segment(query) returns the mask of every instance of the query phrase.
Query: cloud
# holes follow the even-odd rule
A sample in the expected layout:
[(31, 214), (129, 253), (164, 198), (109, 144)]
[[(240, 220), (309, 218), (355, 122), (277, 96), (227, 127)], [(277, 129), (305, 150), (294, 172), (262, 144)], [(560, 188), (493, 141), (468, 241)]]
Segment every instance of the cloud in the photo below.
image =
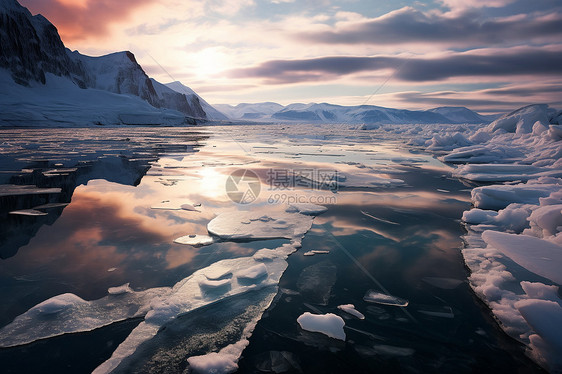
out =
[(307, 31), (294, 34), (295, 38), (305, 42), (329, 44), (358, 44), (381, 45), (409, 44), (413, 43), (428, 44), (432, 43), (445, 44), (455, 47), (466, 46), (496, 45), (504, 43), (518, 44), (533, 41), (542, 42), (546, 40), (557, 41), (562, 35), (562, 13), (556, 13), (545, 15), (523, 15), (499, 18), (483, 18), (481, 14), (474, 11), (466, 11), (450, 15), (437, 12), (422, 12), (410, 7), (406, 7), (373, 19), (364, 19), (354, 22), (342, 22), (337, 24), (335, 28), (327, 28), (321, 31)]
[(279, 84), (332, 79), (351, 74), (391, 69), (395, 71), (395, 78), (403, 81), (416, 82), (428, 82), (445, 80), (450, 78), (465, 77), (497, 77), (534, 75), (535, 76), (560, 76), (562, 72), (562, 50), (558, 49), (519, 47), (520, 48), (480, 50), (461, 53), (450, 53), (431, 58), (414, 58), (385, 56), (363, 57), (346, 56), (328, 57), (294, 60), (276, 60), (268, 61), (254, 67), (230, 70), (227, 74), (233, 78), (262, 78), (266, 83)]
[(109, 26), (114, 23), (124, 20), (136, 9), (149, 4), (156, 2), (156, 0), (123, 0), (119, 1), (107, 0), (20, 0), (21, 4), (26, 7), (34, 14), (40, 13), (52, 22), (57, 28), (61, 36), (64, 41), (71, 41), (82, 40), (92, 36), (103, 36), (109, 33)]
[(456, 9), (479, 8), (499, 8), (504, 7), (514, 2), (516, 0), (439, 0), (437, 1), (450, 9)]

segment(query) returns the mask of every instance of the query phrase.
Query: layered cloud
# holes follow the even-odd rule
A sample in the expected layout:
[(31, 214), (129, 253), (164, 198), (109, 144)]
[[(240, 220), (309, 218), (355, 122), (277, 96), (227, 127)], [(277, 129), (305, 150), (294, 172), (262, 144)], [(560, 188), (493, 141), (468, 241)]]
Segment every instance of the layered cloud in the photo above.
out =
[(470, 46), (474, 46), (527, 43), (534, 42), (541, 43), (558, 41), (562, 36), (562, 13), (525, 15), (495, 18), (488, 18), (477, 11), (465, 11), (452, 14), (437, 12), (422, 12), (410, 7), (406, 7), (372, 19), (363, 19), (353, 22), (339, 22), (334, 27), (326, 25), (322, 30), (296, 33), (294, 37), (306, 42), (330, 44), (361, 44), (380, 45), (413, 44), (417, 43), (450, 45), (455, 48)]
[(304, 81), (313, 81), (339, 78), (343, 75), (349, 75), (380, 70), (395, 70), (394, 78), (404, 81), (417, 82), (432, 82), (461, 77), (479, 77), (548, 76), (562, 76), (562, 48), (557, 47), (552, 49), (525, 47), (517, 47), (504, 50), (479, 50), (467, 52), (446, 54), (431, 58), (383, 56), (365, 57), (347, 56), (327, 57), (293, 60), (275, 60), (263, 62), (257, 66), (233, 70), (228, 73), (231, 78), (259, 78), (271, 84), (300, 83)]

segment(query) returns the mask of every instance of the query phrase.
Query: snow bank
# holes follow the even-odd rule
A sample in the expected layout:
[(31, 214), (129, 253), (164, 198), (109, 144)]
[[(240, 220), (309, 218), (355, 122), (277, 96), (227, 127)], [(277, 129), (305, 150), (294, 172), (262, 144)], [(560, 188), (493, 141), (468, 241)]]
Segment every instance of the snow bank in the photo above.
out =
[[(506, 182), (510, 184), (496, 184), (477, 187), (472, 190), (473, 209), (464, 212), (462, 219), (468, 230), (462, 255), (471, 271), (470, 284), (478, 296), (487, 303), (502, 327), (510, 335), (528, 346), (528, 355), (551, 372), (562, 371), (562, 309), (557, 286), (562, 284), (562, 181), (562, 140), (560, 128), (560, 113), (544, 105), (532, 105), (507, 114), (487, 126), (464, 135), (470, 144), (453, 149), (441, 157), (445, 162), (466, 163), (457, 167), (453, 174), (457, 177), (479, 182)], [(452, 137), (446, 141), (434, 137), (433, 141), (417, 142), (428, 147), (437, 143), (441, 151), (454, 142)]]

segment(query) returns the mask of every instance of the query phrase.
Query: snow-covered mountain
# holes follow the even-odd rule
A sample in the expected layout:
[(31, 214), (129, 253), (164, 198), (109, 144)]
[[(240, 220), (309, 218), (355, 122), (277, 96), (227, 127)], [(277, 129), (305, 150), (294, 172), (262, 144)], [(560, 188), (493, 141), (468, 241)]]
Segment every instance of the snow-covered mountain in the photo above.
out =
[(166, 87), (176, 92), (184, 95), (188, 97), (193, 97), (193, 100), (198, 100), (201, 106), (205, 112), (208, 119), (215, 120), (227, 120), (228, 117), (212, 106), (190, 88), (178, 81), (176, 81), (169, 83), (165, 84)]
[(422, 111), (387, 108), (372, 105), (350, 106), (343, 106), (324, 103), (319, 104), (315, 103), (305, 104), (297, 103), (284, 106), (274, 103), (259, 103), (255, 104), (240, 104), (236, 106), (224, 105), (216, 105), (233, 120), (254, 120), (274, 122), (308, 122), (368, 124), (387, 124), (398, 123), (402, 124), (417, 123), (421, 124), (428, 123), (449, 124), (468, 123), (473, 124), (489, 122), (494, 119), (481, 115), (467, 108), (461, 107), (443, 107)]
[(247, 103), (242, 103), (235, 106), (224, 104), (218, 104), (214, 106), (231, 119), (244, 120), (265, 120), (270, 119), (273, 114), (285, 108), (279, 104), (271, 102), (264, 102), (262, 103), (257, 103), (253, 104)]
[(192, 123), (192, 119), (208, 119), (207, 110), (215, 115), (212, 107), (204, 101), (207, 111), (202, 107), (202, 99), (192, 91), (187, 94), (177, 92), (149, 78), (131, 52), (125, 51), (98, 57), (85, 56), (76, 51), (72, 52), (64, 46), (54, 25), (41, 15), (34, 16), (15, 0), (0, 0), (0, 82), (2, 89), (0, 93), (0, 124), (16, 125), (53, 124), (60, 125), (115, 124), (172, 124)]

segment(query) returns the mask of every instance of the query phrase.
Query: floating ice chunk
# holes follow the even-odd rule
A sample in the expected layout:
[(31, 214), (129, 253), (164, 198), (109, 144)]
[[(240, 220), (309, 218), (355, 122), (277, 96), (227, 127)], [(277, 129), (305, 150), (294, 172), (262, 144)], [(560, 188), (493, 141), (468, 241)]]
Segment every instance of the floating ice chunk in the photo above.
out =
[(345, 341), (346, 337), (343, 327), (345, 326), (345, 322), (341, 317), (331, 313), (320, 315), (313, 314), (309, 312), (306, 312), (298, 317), (297, 321), (301, 328), (308, 331), (321, 333), (332, 338)]
[[(519, 233), (529, 226), (528, 218), (535, 206), (528, 204), (519, 204), (513, 203), (498, 212), (491, 210), (484, 210), (477, 208), (466, 211), (463, 214), (462, 220), (467, 223), (475, 225), (487, 225), (487, 228), (497, 227), (499, 229), (506, 231), (508, 230)], [(472, 230), (478, 230), (482, 227), (471, 227)]]
[(264, 239), (285, 238), (289, 239), (302, 237), (311, 227), (313, 217), (297, 213), (293, 213), (275, 210), (275, 208), (268, 207), (266, 215), (264, 210), (257, 210), (249, 212), (243, 212), (239, 211), (222, 213), (209, 222), (207, 229), (210, 234), (217, 236), (223, 239), (245, 239), (249, 240)]
[(474, 181), (483, 182), (512, 181), (525, 181), (545, 176), (556, 177), (562, 176), (562, 170), (554, 168), (539, 167), (531, 165), (511, 164), (467, 164), (458, 167), (454, 172), (453, 175)]
[[(119, 294), (111, 294), (103, 298), (92, 301), (86, 301), (75, 295), (69, 293), (56, 296), (37, 305), (18, 317), (11, 323), (0, 330), (0, 347), (10, 347), (29, 343), (38, 340), (66, 334), (93, 330), (120, 321), (145, 315), (149, 309), (152, 301), (170, 293), (170, 288), (164, 287), (138, 292), (127, 292)], [(45, 318), (46, 314), (50, 318)]]
[(285, 210), (288, 212), (298, 212), (302, 214), (309, 215), (317, 215), (327, 211), (327, 208), (323, 206), (310, 203), (293, 203), (295, 204), (290, 204), (288, 208)]
[(49, 214), (38, 210), (32, 209), (26, 209), (24, 210), (11, 211), (9, 214), (17, 215), (32, 216), (44, 216)]
[(267, 277), (268, 274), (266, 266), (262, 263), (256, 265), (238, 272), (236, 273), (236, 277), (240, 280), (247, 282), (257, 282), (263, 278)]
[(203, 374), (227, 374), (236, 371), (238, 367), (237, 362), (237, 357), (233, 357), (230, 355), (221, 354), (216, 352), (213, 352), (208, 354), (199, 356), (192, 356), (187, 360), (194, 373)]
[(436, 277), (425, 277), (421, 279), (424, 282), (435, 287), (443, 289), (454, 289), (465, 282), (462, 280), (450, 278)]
[(526, 183), (527, 184), (507, 185), (496, 185), (477, 187), (472, 190), (472, 200), (476, 208), (487, 209), (502, 209), (513, 203), (528, 204), (538, 204), (540, 198), (547, 198), (552, 192), (560, 190), (560, 185), (554, 184)]
[[(548, 345), (551, 351), (559, 357), (562, 352), (562, 308), (559, 303), (547, 300), (528, 299), (520, 301), (515, 304), (521, 314), (533, 329)], [(561, 369), (559, 367), (555, 369)]]
[(562, 267), (562, 247), (551, 242), (531, 236), (510, 234), (494, 231), (484, 231), (481, 238), (490, 246), (497, 249), (505, 255), (526, 269), (534, 273), (549, 279), (559, 284), (562, 284), (562, 273), (560, 270)]
[(175, 238), (174, 243), (187, 245), (198, 246), (202, 246), (209, 245), (213, 243), (214, 243), (214, 238), (207, 235), (188, 235), (176, 239)]
[(297, 281), (297, 285), (298, 289), (305, 299), (307, 301), (322, 305), (327, 305), (330, 297), (332, 288), (336, 281), (337, 273), (337, 268), (332, 262), (328, 260), (323, 261), (307, 267), (303, 269)]
[(200, 211), (196, 209), (194, 205), (188, 204), (182, 204), (181, 207), (182, 210), (190, 211), (194, 211), (198, 212)]
[[(217, 302), (237, 295), (241, 295), (251, 291), (263, 290), (265, 298), (257, 311), (259, 316), (269, 305), (277, 291), (275, 287), (287, 266), (285, 258), (289, 249), (283, 245), (279, 252), (279, 257), (267, 263), (258, 263), (250, 257), (222, 260), (196, 272), (176, 284), (169, 295), (154, 300), (150, 305), (150, 311), (146, 313), (145, 320), (138, 325), (112, 355), (112, 357), (97, 368), (93, 373), (109, 373), (122, 363), (125, 358), (134, 355), (140, 345), (150, 340), (158, 333), (162, 326), (172, 323), (180, 316)], [(205, 284), (208, 279), (205, 274), (221, 273), (225, 268), (232, 269), (239, 269), (237, 276), (228, 279), (231, 283), (231, 287), (227, 289), (219, 289), (224, 292), (207, 292), (201, 289), (201, 284)], [(214, 267), (219, 267), (215, 272)]]
[(111, 287), (108, 289), (108, 293), (111, 295), (120, 295), (126, 293), (130, 293), (135, 292), (129, 287), (130, 283), (126, 283), (121, 286), (115, 287)]
[(53, 194), (61, 192), (61, 188), (39, 188), (33, 185), (17, 185), (5, 184), (0, 186), (0, 196), (15, 196), (19, 195), (40, 194)]
[(526, 294), (530, 299), (538, 299), (549, 300), (558, 302), (562, 302), (558, 296), (559, 287), (552, 285), (547, 285), (537, 282), (533, 282), (523, 281), (519, 283)]
[(533, 211), (528, 218), (531, 227), (530, 231), (535, 233), (536, 236), (543, 237), (552, 236), (558, 234), (561, 230), (558, 228), (562, 227), (562, 204), (542, 206)]
[(244, 338), (236, 343), (228, 345), (218, 352), (213, 352), (203, 355), (189, 357), (187, 360), (194, 373), (205, 374), (228, 374), (234, 372), (239, 368), (237, 363), (245, 347), (249, 344), (248, 340)]
[(233, 277), (232, 276), (232, 271), (230, 267), (224, 266), (220, 266), (216, 265), (218, 266), (214, 266), (204, 269), (203, 273), (208, 280), (219, 280), (229, 278)]
[(304, 253), (303, 252), (303, 256), (313, 256), (317, 254), (328, 254), (331, 252), (328, 250), (311, 250)]
[(365, 316), (360, 312), (356, 310), (354, 305), (352, 304), (346, 304), (344, 305), (339, 305), (338, 308), (339, 309), (361, 320), (365, 319)]
[(378, 292), (373, 290), (369, 290), (366, 294), (363, 299), (368, 302), (370, 302), (385, 305), (404, 307), (408, 306), (409, 303), (408, 300)]

